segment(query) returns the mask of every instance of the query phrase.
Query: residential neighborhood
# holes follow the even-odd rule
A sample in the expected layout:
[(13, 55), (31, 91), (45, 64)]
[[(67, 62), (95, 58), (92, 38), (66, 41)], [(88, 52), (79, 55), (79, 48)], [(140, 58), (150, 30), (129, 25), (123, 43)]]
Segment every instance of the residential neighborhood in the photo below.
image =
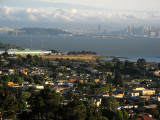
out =
[[(78, 96), (80, 101), (84, 104), (89, 101), (92, 101), (95, 108), (97, 112), (101, 111), (101, 115), (107, 119), (111, 120), (110, 115), (105, 111), (111, 112), (115, 114), (115, 120), (118, 113), (122, 111), (122, 115), (127, 114), (128, 117), (123, 120), (151, 120), (160, 119), (160, 63), (147, 63), (144, 59), (140, 59), (136, 62), (131, 62), (127, 61), (123, 62), (119, 60), (115, 61), (115, 60), (106, 61), (98, 58), (96, 60), (92, 60), (64, 59), (60, 58), (52, 59), (43, 59), (36, 55), (28, 55), (24, 56), (18, 55), (10, 55), (6, 53), (2, 53), (0, 57), (0, 77), (1, 89), (5, 90), (6, 89), (15, 96), (15, 98), (19, 101), (18, 106), (22, 106), (18, 108), (19, 115), (24, 114), (24, 112), (32, 112), (33, 110), (30, 98), (35, 95), (46, 89), (49, 89), (54, 92), (61, 96), (60, 104), (64, 105), (68, 105), (75, 100), (75, 97)], [(1, 112), (0, 118), (3, 118), (3, 112)], [(39, 116), (35, 116), (35, 118), (40, 119)], [(112, 103), (107, 103), (108, 100)], [(98, 118), (103, 120), (105, 118)], [(1, 99), (1, 105), (3, 102)], [(45, 116), (43, 119), (47, 119)]]

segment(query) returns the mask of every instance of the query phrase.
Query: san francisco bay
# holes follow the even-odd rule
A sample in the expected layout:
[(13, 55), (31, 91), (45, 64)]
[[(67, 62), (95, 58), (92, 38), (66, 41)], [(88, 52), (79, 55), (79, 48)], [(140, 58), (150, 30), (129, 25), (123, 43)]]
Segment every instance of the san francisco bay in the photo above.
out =
[(124, 57), (128, 57), (130, 61), (135, 61), (139, 58), (144, 58), (149, 62), (160, 62), (160, 53), (159, 55), (160, 47), (160, 38), (154, 38), (134, 37), (127, 37), (120, 39), (121, 38), (110, 37), (106, 37), (80, 36), (30, 36), (20, 36), (4, 35), (0, 35), (0, 42), (6, 44), (10, 44), (14, 45), (21, 46), (24, 48), (30, 48), (31, 46), (31, 40), (32, 42), (32, 48), (35, 49), (53, 49), (65, 52), (72, 51), (80, 51), (84, 50), (89, 51), (95, 51), (97, 54), (105, 56), (113, 56)]

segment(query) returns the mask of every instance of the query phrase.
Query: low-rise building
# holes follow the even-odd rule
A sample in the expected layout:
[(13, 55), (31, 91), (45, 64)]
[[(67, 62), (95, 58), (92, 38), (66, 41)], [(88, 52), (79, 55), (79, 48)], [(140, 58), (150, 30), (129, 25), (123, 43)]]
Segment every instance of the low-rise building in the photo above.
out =
[(141, 93), (143, 95), (154, 95), (155, 94), (155, 90), (142, 90)]
[(131, 97), (136, 97), (140, 95), (139, 92), (132, 92), (131, 95)]
[(19, 84), (16, 84), (12, 82), (8, 82), (8, 86), (13, 86), (11, 87), (15, 86), (19, 86)]
[(27, 54), (34, 55), (42, 55), (51, 54), (52, 52), (51, 51), (37, 50), (23, 49), (22, 50), (16, 49), (9, 49), (5, 51), (0, 51), (0, 55), (1, 54), (5, 52), (8, 52), (8, 54), (15, 55), (29, 55)]
[(42, 85), (35, 85), (34, 87), (39, 90), (43, 90), (44, 88), (44, 86)]

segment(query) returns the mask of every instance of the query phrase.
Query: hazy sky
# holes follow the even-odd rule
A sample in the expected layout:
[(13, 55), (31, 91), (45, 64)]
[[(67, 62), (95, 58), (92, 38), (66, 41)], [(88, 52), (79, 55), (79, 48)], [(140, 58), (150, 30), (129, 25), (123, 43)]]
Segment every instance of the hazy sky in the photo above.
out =
[(74, 27), (75, 28), (93, 28), (99, 24), (109, 28), (113, 27), (114, 28), (120, 28), (124, 27), (128, 25), (151, 25), (160, 26), (160, 0), (0, 0), (0, 23), (1, 21), (0, 27), (4, 27), (6, 26), (16, 28), (25, 27), (29, 26), (30, 27), (51, 27), (70, 28)]

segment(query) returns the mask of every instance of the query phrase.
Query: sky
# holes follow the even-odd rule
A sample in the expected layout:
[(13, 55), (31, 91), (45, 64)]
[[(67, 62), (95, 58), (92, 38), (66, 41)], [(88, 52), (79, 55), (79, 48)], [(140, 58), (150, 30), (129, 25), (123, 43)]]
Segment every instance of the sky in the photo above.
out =
[(160, 26), (160, 0), (0, 0), (0, 27), (22, 28), (23, 27), (49, 27), (53, 28), (72, 29), (96, 29), (99, 24), (105, 29), (118, 29), (126, 27), (127, 25), (144, 26), (148, 26), (152, 25), (156, 26)]

